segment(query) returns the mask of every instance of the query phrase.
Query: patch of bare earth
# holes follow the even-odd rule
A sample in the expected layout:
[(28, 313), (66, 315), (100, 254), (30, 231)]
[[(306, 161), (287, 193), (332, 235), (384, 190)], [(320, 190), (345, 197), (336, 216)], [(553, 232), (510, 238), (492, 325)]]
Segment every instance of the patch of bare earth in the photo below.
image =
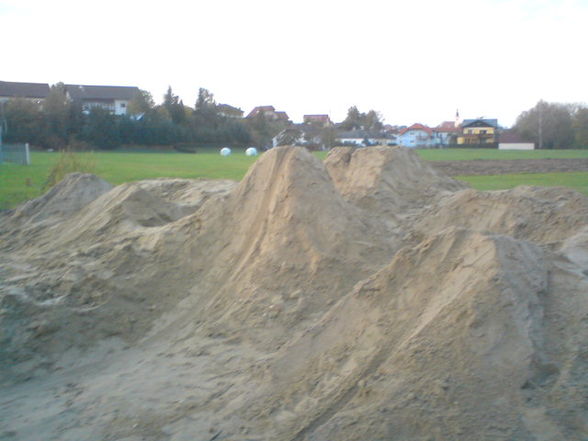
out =
[(588, 158), (566, 159), (527, 159), (505, 160), (489, 160), (485, 159), (477, 160), (453, 161), (431, 161), (428, 163), (436, 169), (451, 176), (484, 175), (515, 174), (522, 173), (547, 173), (588, 171)]

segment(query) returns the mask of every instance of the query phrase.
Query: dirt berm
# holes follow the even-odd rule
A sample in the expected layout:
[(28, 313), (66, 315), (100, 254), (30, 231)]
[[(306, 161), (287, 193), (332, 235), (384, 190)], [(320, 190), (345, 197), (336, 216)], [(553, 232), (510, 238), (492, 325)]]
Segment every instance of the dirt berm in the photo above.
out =
[(163, 179), (112, 186), (94, 176), (73, 174), (40, 198), (0, 216), (0, 440), (119, 441), (332, 441), (449, 441), (460, 440), (585, 441), (588, 437), (588, 198), (571, 190), (522, 187), (509, 191), (477, 192), (431, 168), (412, 151), (400, 148), (334, 149), (323, 163), (302, 148), (280, 147), (263, 154), (241, 182)]

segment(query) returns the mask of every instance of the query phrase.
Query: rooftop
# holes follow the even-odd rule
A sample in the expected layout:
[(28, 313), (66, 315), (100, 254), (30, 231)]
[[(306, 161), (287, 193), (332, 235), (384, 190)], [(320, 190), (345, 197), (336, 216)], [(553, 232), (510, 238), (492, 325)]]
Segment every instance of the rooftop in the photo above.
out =
[(106, 86), (84, 85), (73, 85), (69, 84), (65, 86), (66, 91), (72, 99), (91, 100), (131, 100), (139, 91), (138, 87), (116, 86)]
[(32, 98), (43, 99), (47, 97), (50, 89), (48, 83), (33, 83), (11, 82), (0, 81), (0, 97), (21, 98)]

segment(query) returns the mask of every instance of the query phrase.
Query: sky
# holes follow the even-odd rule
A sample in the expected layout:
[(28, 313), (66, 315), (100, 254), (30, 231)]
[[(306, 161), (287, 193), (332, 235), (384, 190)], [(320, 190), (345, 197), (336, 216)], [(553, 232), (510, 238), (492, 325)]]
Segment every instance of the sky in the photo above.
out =
[(500, 125), (510, 127), (521, 112), (532, 107), (541, 99), (551, 102), (588, 103), (588, 66), (587, 47), (588, 0), (414, 0), (402, 2), (367, 0), (281, 0), (149, 1), (119, 0), (84, 1), (79, 0), (0, 0), (0, 81), (133, 86), (149, 91), (158, 103), (169, 86), (188, 105), (193, 107), (200, 86), (213, 93), (217, 102), (230, 104), (248, 112), (257, 105), (271, 105), (288, 113), (293, 122), (300, 122), (304, 114), (328, 113), (334, 121), (344, 120), (348, 108), (356, 104), (360, 111), (377, 110), (388, 124), (407, 125), (418, 122), (434, 126), (445, 120), (454, 120), (457, 109), (462, 118), (497, 118)]

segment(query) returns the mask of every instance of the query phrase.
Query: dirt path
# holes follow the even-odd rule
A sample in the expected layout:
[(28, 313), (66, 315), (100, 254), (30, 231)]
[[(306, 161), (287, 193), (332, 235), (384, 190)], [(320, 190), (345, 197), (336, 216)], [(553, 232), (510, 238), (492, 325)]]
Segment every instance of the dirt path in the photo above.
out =
[(501, 174), (534, 173), (571, 172), (584, 171), (588, 171), (588, 158), (579, 158), (575, 159), (528, 159), (506, 160), (477, 160), (455, 161), (431, 161), (429, 162), (435, 169), (440, 170), (451, 176), (470, 175), (496, 175)]

